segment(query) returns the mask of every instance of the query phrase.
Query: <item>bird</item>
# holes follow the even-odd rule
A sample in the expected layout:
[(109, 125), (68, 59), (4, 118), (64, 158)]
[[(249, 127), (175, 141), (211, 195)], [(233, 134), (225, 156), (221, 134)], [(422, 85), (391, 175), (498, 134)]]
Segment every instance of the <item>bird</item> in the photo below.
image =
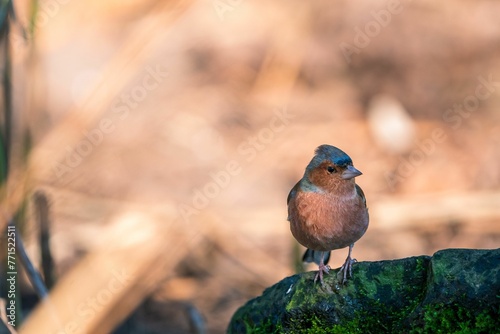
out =
[(314, 283), (318, 278), (323, 286), (323, 275), (328, 274), (331, 268), (327, 265), (332, 250), (349, 247), (348, 255), (338, 274), (342, 274), (342, 284), (346, 284), (348, 276), (352, 278), (352, 265), (357, 260), (350, 258), (355, 243), (365, 234), (369, 224), (369, 218), (365, 195), (362, 190), (355, 182), (355, 178), (363, 174), (355, 168), (351, 159), (345, 152), (334, 146), (324, 144), (316, 148), (314, 156), (306, 168), (303, 176), (290, 191), (287, 198), (288, 212), (291, 233), (298, 242), (307, 248), (303, 257), (303, 262), (315, 262), (318, 266), (318, 271), (315, 276)]

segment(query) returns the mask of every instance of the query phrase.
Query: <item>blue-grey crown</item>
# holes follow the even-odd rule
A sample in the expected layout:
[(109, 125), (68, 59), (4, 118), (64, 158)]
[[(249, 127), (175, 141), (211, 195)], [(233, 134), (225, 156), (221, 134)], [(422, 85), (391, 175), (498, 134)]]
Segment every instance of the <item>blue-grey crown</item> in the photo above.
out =
[(324, 144), (318, 147), (315, 151), (315, 155), (309, 164), (307, 170), (313, 169), (320, 165), (324, 160), (331, 161), (333, 164), (341, 166), (345, 165), (352, 164), (351, 158), (344, 152), (336, 147), (329, 145)]

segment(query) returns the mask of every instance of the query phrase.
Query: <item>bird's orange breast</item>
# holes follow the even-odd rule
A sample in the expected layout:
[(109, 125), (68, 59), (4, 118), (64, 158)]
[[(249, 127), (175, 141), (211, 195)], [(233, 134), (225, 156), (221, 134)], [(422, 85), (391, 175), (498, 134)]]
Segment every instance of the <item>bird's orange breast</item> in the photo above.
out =
[(311, 249), (321, 251), (326, 251), (343, 248), (352, 244), (362, 237), (368, 226), (368, 211), (362, 199), (355, 193), (351, 196), (335, 196), (328, 193), (306, 192), (298, 191), (294, 197), (290, 200), (288, 208), (289, 218), (291, 231), (294, 237), (304, 246)]

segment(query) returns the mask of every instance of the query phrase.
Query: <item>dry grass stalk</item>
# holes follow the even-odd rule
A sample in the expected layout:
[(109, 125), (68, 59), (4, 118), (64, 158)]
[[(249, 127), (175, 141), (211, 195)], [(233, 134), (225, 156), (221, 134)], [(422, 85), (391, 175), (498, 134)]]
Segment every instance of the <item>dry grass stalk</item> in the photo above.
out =
[[(19, 333), (61, 333), (65, 331), (75, 333), (108, 333), (139, 305), (139, 303), (157, 287), (159, 283), (185, 255), (189, 248), (183, 246), (187, 242), (195, 243), (199, 240), (196, 233), (189, 234), (177, 220), (169, 223), (167, 219), (133, 212), (129, 212), (116, 220), (106, 232), (105, 241), (90, 253), (62, 278), (51, 293), (47, 301), (40, 305), (27, 320)], [(172, 241), (165, 246), (166, 239)]]

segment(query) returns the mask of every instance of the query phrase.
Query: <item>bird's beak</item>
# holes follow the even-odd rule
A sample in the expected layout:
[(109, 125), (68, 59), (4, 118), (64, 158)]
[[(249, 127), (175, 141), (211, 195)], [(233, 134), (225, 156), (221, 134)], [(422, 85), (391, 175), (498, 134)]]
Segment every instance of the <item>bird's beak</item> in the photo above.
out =
[(358, 170), (354, 167), (352, 165), (348, 165), (346, 170), (343, 171), (341, 175), (342, 179), (348, 180), (358, 176), (362, 175), (362, 172)]

